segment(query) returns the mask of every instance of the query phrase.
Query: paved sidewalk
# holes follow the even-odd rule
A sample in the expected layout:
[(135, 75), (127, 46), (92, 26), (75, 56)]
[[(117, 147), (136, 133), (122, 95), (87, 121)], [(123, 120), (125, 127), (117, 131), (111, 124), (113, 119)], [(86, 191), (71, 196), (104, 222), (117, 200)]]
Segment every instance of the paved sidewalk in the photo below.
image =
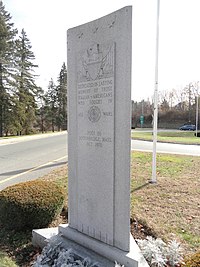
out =
[(0, 146), (3, 145), (18, 143), (23, 141), (27, 141), (32, 140), (44, 138), (51, 136), (62, 135), (67, 133), (67, 131), (61, 131), (63, 132), (59, 132), (39, 134), (24, 136), (10, 137), (6, 137), (0, 138)]

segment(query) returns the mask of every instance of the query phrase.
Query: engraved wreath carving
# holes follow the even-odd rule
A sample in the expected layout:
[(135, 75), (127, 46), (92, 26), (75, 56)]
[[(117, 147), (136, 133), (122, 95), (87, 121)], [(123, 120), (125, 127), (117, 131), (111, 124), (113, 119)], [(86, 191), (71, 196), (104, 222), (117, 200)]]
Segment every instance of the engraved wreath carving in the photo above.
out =
[(92, 106), (88, 111), (88, 117), (91, 122), (95, 122), (99, 121), (99, 120), (101, 116), (101, 112), (99, 108), (100, 107), (94, 106)]
[(104, 44), (93, 43), (92, 45), (91, 45), (85, 50), (80, 53), (78, 65), (79, 69), (78, 70), (78, 82), (92, 81), (99, 79), (108, 78), (114, 75), (114, 43)]

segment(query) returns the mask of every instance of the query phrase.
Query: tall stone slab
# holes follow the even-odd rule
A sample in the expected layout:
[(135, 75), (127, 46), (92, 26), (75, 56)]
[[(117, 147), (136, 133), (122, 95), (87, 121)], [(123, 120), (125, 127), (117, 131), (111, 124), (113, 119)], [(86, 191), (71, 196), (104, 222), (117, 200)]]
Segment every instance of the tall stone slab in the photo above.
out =
[(69, 184), (69, 226), (85, 234), (126, 251), (129, 251), (129, 237), (130, 231), (129, 227), (130, 215), (129, 201), (130, 191), (130, 114), (131, 88), (131, 40), (132, 36), (131, 7), (126, 7), (118, 11), (89, 23), (68, 30), (68, 75), (69, 121), (68, 144)]
[[(113, 258), (120, 257), (120, 250), (126, 254), (130, 249), (130, 144), (130, 117), (131, 95), (131, 64), (132, 30), (132, 9), (129, 5), (113, 13), (91, 22), (68, 30), (67, 36), (68, 46), (68, 121), (68, 182), (69, 224), (66, 228), (60, 227), (60, 232), (66, 237), (99, 253), (106, 254), (109, 249), (114, 248)], [(136, 261), (131, 261), (127, 266), (138, 266)]]

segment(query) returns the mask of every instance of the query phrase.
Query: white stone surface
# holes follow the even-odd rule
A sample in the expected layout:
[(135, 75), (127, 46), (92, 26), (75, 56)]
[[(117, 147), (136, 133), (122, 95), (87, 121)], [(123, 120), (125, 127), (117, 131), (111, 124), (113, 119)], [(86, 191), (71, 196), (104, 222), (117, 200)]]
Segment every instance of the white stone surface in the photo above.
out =
[(32, 244), (37, 247), (37, 246), (42, 248), (47, 245), (47, 240), (51, 238), (52, 236), (57, 235), (58, 235), (58, 227), (54, 227), (56, 228), (52, 228), (36, 229), (32, 230)]
[(119, 248), (125, 251), (129, 251), (130, 241), (130, 170), (130, 115), (131, 93), (131, 46), (132, 34), (131, 7), (125, 7), (113, 13), (94, 21), (68, 30), (68, 84), (69, 130), (68, 134), (69, 196), (69, 227), (112, 246)]

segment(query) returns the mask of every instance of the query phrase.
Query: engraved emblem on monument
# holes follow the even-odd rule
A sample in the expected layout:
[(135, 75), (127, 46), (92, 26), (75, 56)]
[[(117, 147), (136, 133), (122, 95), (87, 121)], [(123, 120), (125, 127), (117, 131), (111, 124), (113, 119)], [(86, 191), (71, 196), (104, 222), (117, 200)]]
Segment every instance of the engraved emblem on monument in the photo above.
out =
[(98, 79), (107, 78), (113, 76), (114, 72), (114, 43), (110, 44), (102, 44), (94, 43), (84, 51), (83, 50), (80, 54), (79, 62), (78, 66), (80, 67), (78, 71), (78, 82), (93, 81)]
[(92, 106), (88, 111), (88, 117), (91, 122), (95, 122), (99, 121), (100, 117), (101, 117), (101, 113), (100, 109), (96, 106)]

